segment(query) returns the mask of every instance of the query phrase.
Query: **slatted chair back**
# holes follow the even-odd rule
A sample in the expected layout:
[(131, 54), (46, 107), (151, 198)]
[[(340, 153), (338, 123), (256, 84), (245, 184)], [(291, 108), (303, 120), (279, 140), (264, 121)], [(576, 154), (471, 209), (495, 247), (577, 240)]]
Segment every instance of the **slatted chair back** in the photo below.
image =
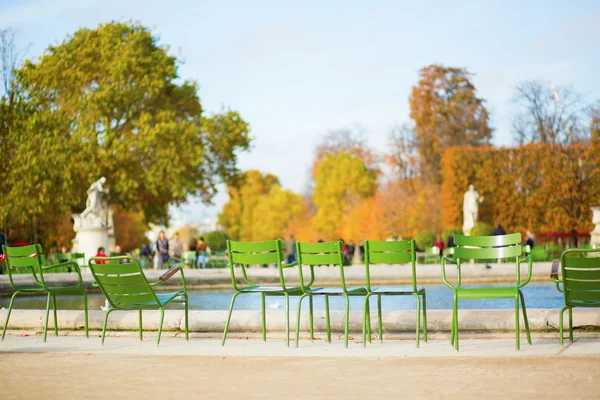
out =
[(155, 309), (160, 307), (160, 303), (156, 295), (152, 289), (141, 267), (135, 258), (130, 256), (121, 256), (117, 257), (92, 257), (89, 261), (88, 265), (97, 285), (98, 285), (112, 307), (118, 309), (139, 309), (144, 308)]
[(600, 307), (600, 257), (594, 257), (591, 255), (596, 255), (600, 256), (600, 249), (591, 250), (581, 249), (569, 249), (562, 253), (561, 258), (562, 275), (563, 281), (565, 302), (567, 306), (590, 307)]
[(410, 263), (412, 270), (412, 280), (413, 290), (417, 292), (416, 273), (416, 247), (415, 242), (412, 238), (411, 240), (385, 241), (380, 241), (368, 240), (364, 241), (365, 251), (366, 288), (371, 292), (370, 277), (370, 265), (375, 264), (388, 264), (393, 265)]
[[(44, 278), (42, 268), (42, 249), (40, 244), (26, 246), (14, 247), (3, 245), (4, 260), (11, 288), (16, 291), (38, 290), (45, 287)], [(26, 273), (31, 273), (35, 283), (33, 288), (29, 283), (24, 287), (20, 287), (16, 285), (13, 279), (13, 274)]]
[(453, 254), (459, 264), (465, 261), (476, 260), (489, 260), (506, 259), (516, 261), (516, 285), (520, 286), (520, 257), (523, 253), (521, 242), (521, 233), (513, 233), (513, 234), (490, 236), (473, 236), (455, 235), (455, 246), (453, 250)]
[(286, 289), (283, 273), (282, 263), (285, 258), (283, 244), (281, 239), (257, 242), (241, 242), (228, 240), (227, 245), (229, 264), (232, 282), (234, 290), (239, 290), (236, 280), (235, 269), (235, 265), (239, 265), (242, 277), (246, 285), (251, 286), (256, 286), (248, 277), (246, 268), (250, 265), (276, 264), (278, 268), (280, 283), (282, 289)]
[[(343, 263), (342, 245), (342, 241), (335, 241), (333, 242), (319, 242), (315, 243), (307, 242), (297, 242), (296, 244), (300, 278), (300, 284), (303, 290), (308, 290), (315, 278), (314, 266), (327, 266), (331, 265), (339, 267), (340, 273), (340, 279), (339, 283), (344, 292), (347, 291), (346, 287)], [(310, 266), (311, 272), (311, 277), (310, 284), (305, 284), (303, 273), (302, 266)]]

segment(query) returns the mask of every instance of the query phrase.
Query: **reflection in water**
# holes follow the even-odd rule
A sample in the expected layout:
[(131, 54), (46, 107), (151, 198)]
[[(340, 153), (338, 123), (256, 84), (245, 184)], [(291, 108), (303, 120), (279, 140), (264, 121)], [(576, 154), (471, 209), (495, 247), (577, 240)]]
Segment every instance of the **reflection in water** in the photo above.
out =
[[(553, 284), (530, 284), (523, 289), (527, 308), (560, 308), (563, 304), (563, 295), (557, 291)], [(227, 310), (230, 302), (233, 291), (228, 289), (212, 290), (189, 290), (190, 309), (203, 310)], [(452, 309), (452, 293), (450, 289), (442, 285), (426, 285), (428, 309)], [(463, 309), (514, 309), (514, 300), (501, 300), (481, 300), (461, 301), (458, 306)], [(387, 310), (413, 310), (415, 306), (415, 299), (411, 296), (383, 296), (382, 301), (382, 309)], [(45, 309), (46, 303), (46, 296), (20, 296), (15, 301), (15, 309)], [(261, 298), (259, 294), (237, 296), (235, 310), (261, 310)], [(57, 296), (57, 309), (83, 309), (83, 303), (82, 296), (71, 295)], [(285, 301), (283, 297), (267, 297), (266, 302), (267, 309), (278, 310), (285, 310)], [(98, 311), (104, 303), (104, 295), (95, 293), (89, 295), (89, 309)], [(335, 310), (344, 310), (344, 299), (339, 296), (330, 298), (330, 309)], [(350, 300), (350, 307), (354, 310), (362, 310), (363, 298), (353, 296)], [(315, 309), (322, 309), (324, 305), (324, 300), (321, 296), (314, 299)], [(9, 306), (10, 297), (1, 297), (0, 302), (0, 308)], [(295, 310), (297, 306), (297, 297), (290, 297), (290, 309)], [(184, 308), (179, 304), (172, 304), (168, 308)], [(372, 308), (376, 306), (376, 299), (372, 296)], [(306, 299), (302, 305), (308, 309), (308, 303)]]

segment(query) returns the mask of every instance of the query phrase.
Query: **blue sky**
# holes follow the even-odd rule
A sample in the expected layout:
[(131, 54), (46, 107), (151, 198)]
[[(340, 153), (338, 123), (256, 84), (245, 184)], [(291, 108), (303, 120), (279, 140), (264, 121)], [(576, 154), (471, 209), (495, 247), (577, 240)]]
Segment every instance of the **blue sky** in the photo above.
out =
[[(0, 28), (14, 27), (23, 46), (31, 43), (28, 56), (37, 58), (49, 44), (57, 44), (80, 27), (92, 27), (111, 20), (136, 20), (147, 26), (186, 63), (179, 68), (181, 77), (198, 80), (203, 107), (209, 113), (228, 107), (237, 110), (250, 124), (254, 141), (252, 151), (239, 156), (242, 169), (254, 168), (278, 175), (284, 187), (300, 192), (306, 188), (313, 150), (322, 135), (331, 130), (347, 127), (363, 129), (370, 145), (384, 153), (391, 126), (409, 121), (408, 97), (421, 67), (434, 63), (466, 68), (475, 74), (474, 81), (481, 97), (486, 98), (494, 130), (494, 144), (511, 145), (510, 116), (515, 110), (510, 100), (515, 84), (528, 78), (551, 81), (558, 85), (571, 85), (591, 102), (600, 98), (600, 1), (455, 1), (451, 2), (431, 1), (310, 1), (74, 0), (0, 0)], [(196, 220), (214, 215), (227, 198), (224, 192), (215, 197), (216, 207), (206, 207), (193, 203), (174, 211), (175, 222)]]

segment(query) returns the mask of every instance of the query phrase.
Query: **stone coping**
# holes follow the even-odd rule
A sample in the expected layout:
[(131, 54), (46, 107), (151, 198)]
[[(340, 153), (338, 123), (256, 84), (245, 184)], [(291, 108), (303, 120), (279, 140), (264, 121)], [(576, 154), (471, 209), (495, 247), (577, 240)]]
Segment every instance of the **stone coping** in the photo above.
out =
[[(463, 264), (462, 269), (463, 285), (472, 282), (514, 282), (516, 271), (515, 264), (506, 263), (496, 264), (491, 263), (487, 269), (485, 264)], [(228, 267), (219, 269), (188, 269), (184, 270), (188, 288), (231, 287), (231, 277)], [(378, 285), (406, 284), (411, 282), (411, 268), (407, 265), (372, 265), (370, 269), (372, 283)], [(441, 275), (441, 266), (437, 264), (417, 264), (417, 276), (418, 284), (442, 284)], [(249, 279), (256, 284), (279, 284), (278, 271), (273, 267), (264, 268), (258, 267), (248, 268)], [(319, 267), (315, 269), (316, 279), (315, 285), (339, 285), (339, 267)], [(343, 268), (347, 285), (365, 285), (365, 270), (363, 264)], [(52, 286), (68, 286), (77, 283), (77, 273), (57, 273), (44, 275), (45, 281)], [(550, 281), (551, 263), (547, 262), (533, 263), (532, 281)], [(299, 281), (297, 268), (289, 268), (284, 270), (284, 277), (287, 285), (297, 285)], [(7, 275), (0, 275), (0, 296), (7, 295), (12, 291)], [(93, 277), (88, 268), (83, 268), (82, 273), (84, 284), (87, 289), (98, 290), (92, 287)], [(178, 273), (169, 280), (155, 287), (159, 291), (161, 286), (166, 288), (182, 285)], [(15, 275), (14, 280), (17, 285), (29, 285), (35, 283), (30, 275)], [(149, 281), (154, 282), (166, 271), (148, 269), (145, 273)], [(456, 279), (456, 267), (452, 265), (446, 265), (446, 275), (451, 282)], [(527, 264), (521, 264), (521, 271), (522, 280), (527, 276)], [(241, 273), (237, 272), (236, 276), (238, 283), (242, 283)], [(309, 267), (303, 267), (305, 277), (309, 276)]]
[[(514, 310), (459, 310), (459, 332), (514, 332)], [(207, 333), (211, 336), (221, 336), (228, 311), (211, 311), (191, 310), (189, 314), (189, 327), (191, 332)], [(383, 311), (383, 334), (415, 333), (415, 311)], [(9, 323), (8, 330), (28, 330), (39, 331), (43, 330), (44, 310), (19, 310), (13, 310)], [(530, 331), (558, 331), (559, 309), (528, 309)], [(230, 326), (230, 332), (256, 333), (261, 331), (261, 311), (233, 311)], [(110, 314), (108, 322), (108, 331), (138, 331), (138, 311), (116, 311)], [(82, 310), (58, 310), (58, 326), (61, 331), (83, 330), (84, 315)], [(449, 332), (451, 328), (451, 310), (428, 310), (427, 315), (429, 332)], [(574, 327), (591, 327), (600, 328), (600, 311), (596, 309), (586, 309), (580, 308), (573, 311)], [(184, 328), (184, 312), (180, 310), (165, 310), (163, 331), (182, 332)], [(285, 333), (285, 311), (267, 311), (267, 333)], [(143, 311), (143, 330), (158, 330), (159, 311)], [(105, 311), (91, 310), (89, 314), (89, 327), (93, 330), (101, 330)], [(343, 333), (343, 311), (330, 311), (332, 332)], [(354, 333), (362, 332), (362, 311), (351, 311), (349, 330)], [(325, 333), (325, 315), (323, 311), (314, 311), (314, 332)], [(307, 311), (301, 314), (301, 332), (308, 333), (309, 320)], [(377, 312), (371, 312), (371, 327), (375, 334), (377, 330)], [(296, 312), (290, 312), (290, 332), (295, 330)], [(3, 326), (7, 313), (3, 308), (0, 312), (0, 326)], [(48, 336), (53, 325), (52, 310), (51, 310)], [(520, 314), (520, 326), (524, 329), (522, 314)], [(565, 324), (569, 321), (565, 313)]]

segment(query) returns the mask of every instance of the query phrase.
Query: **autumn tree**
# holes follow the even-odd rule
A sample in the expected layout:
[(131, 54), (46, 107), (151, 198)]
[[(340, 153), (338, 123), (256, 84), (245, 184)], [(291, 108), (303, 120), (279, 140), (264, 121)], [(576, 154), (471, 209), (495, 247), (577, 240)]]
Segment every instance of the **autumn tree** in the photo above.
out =
[(403, 180), (411, 180), (420, 177), (419, 164), (419, 156), (416, 144), (416, 136), (413, 128), (408, 124), (403, 124), (398, 126), (394, 126), (390, 132), (388, 142), (388, 152), (384, 158), (387, 164), (393, 168), (395, 178)]
[(571, 87), (559, 86), (540, 81), (529, 80), (520, 83), (516, 86), (513, 101), (518, 110), (513, 117), (513, 132), (515, 140), (521, 144), (537, 142), (544, 143), (554, 143), (567, 144), (589, 139), (589, 132), (584, 129), (581, 122), (583, 108), (580, 96)]
[(321, 234), (324, 239), (336, 239), (342, 234), (342, 217), (347, 213), (362, 200), (375, 194), (377, 174), (372, 170), (357, 156), (342, 151), (335, 154), (326, 154), (316, 170), (315, 185), (312, 200), (317, 209), (313, 222), (315, 230)]
[(197, 196), (210, 203), (219, 182), (233, 183), (239, 174), (236, 153), (249, 147), (248, 125), (237, 112), (227, 110), (212, 116), (204, 116), (197, 92), (197, 82), (182, 79), (178, 74), (178, 62), (148, 29), (138, 24), (113, 22), (101, 25), (95, 29), (82, 28), (58, 45), (49, 47), (37, 61), (27, 61), (16, 73), (16, 82), (20, 89), (16, 102), (20, 104), (19, 115), (2, 136), (3, 169), (11, 172), (0, 175), (0, 190), (12, 206), (0, 208), (0, 220), (9, 220), (11, 224), (20, 224), (41, 219), (46, 214), (61, 214), (84, 209), (86, 188), (100, 176), (107, 176), (111, 202), (128, 210), (143, 212), (144, 222), (163, 223), (168, 222), (168, 205), (182, 203), (190, 196)]
[(252, 240), (271, 240), (279, 238), (284, 238), (285, 233), (294, 219), (302, 214), (305, 208), (305, 204), (302, 196), (291, 191), (282, 189), (279, 185), (272, 186), (267, 195), (260, 198), (257, 203), (253, 213), (252, 232)]
[(421, 69), (419, 83), (413, 87), (410, 99), (410, 116), (414, 122), (414, 128), (416, 135), (416, 145), (419, 154), (421, 174), (429, 182), (440, 183), (440, 161), (443, 151), (450, 146), (463, 145), (479, 145), (489, 143), (492, 136), (492, 130), (489, 126), (489, 117), (488, 112), (484, 105), (484, 100), (477, 96), (475, 87), (471, 80), (472, 74), (463, 68), (455, 68), (438, 65), (431, 65)]
[(371, 149), (366, 140), (364, 132), (359, 128), (352, 129), (348, 128), (343, 128), (330, 131), (322, 137), (321, 141), (316, 148), (313, 162), (312, 175), (314, 179), (317, 169), (324, 157), (329, 154), (334, 155), (340, 152), (345, 152), (354, 156), (361, 160), (367, 167), (379, 174), (380, 172), (378, 164), (379, 159), (376, 153)]
[(226, 228), (229, 237), (235, 240), (252, 240), (254, 230), (253, 228), (255, 208), (262, 198), (268, 195), (273, 186), (279, 185), (279, 181), (277, 177), (271, 174), (264, 174), (256, 170), (248, 170), (243, 175), (237, 184), (227, 186), (227, 191), (229, 196), (229, 200), (224, 206), (222, 211), (218, 216), (218, 223)]

